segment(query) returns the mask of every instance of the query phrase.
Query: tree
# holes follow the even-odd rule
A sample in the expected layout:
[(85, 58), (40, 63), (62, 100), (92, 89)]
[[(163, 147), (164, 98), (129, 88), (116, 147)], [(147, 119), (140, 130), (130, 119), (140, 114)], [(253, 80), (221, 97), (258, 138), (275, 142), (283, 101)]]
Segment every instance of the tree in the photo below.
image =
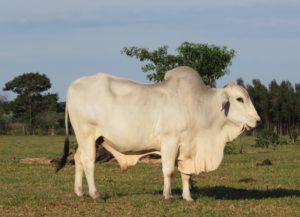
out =
[(253, 81), (253, 85), (255, 92), (254, 104), (255, 104), (258, 114), (260, 114), (262, 121), (264, 125), (268, 130), (270, 126), (269, 115), (269, 100), (268, 89), (259, 81), (261, 80), (254, 79)]
[(204, 81), (207, 85), (214, 86), (216, 80), (228, 73), (229, 71), (228, 67), (231, 65), (231, 59), (235, 56), (235, 51), (226, 47), (221, 47), (213, 45), (203, 44), (197, 44), (188, 42), (184, 42), (176, 49), (179, 55), (168, 54), (168, 46), (163, 46), (158, 48), (157, 50), (151, 51), (145, 48), (131, 47), (124, 47), (121, 52), (131, 57), (135, 57), (143, 62), (146, 61), (146, 65), (142, 66), (142, 72), (148, 73), (147, 77), (150, 81), (159, 82), (163, 80), (165, 72), (178, 66), (189, 66), (195, 69), (202, 77)]
[(51, 84), (49, 79), (46, 75), (37, 73), (30, 72), (19, 76), (10, 81), (6, 83), (3, 90), (8, 91), (12, 91), (17, 94), (16, 98), (11, 104), (12, 110), (14, 114), (15, 119), (24, 123), (26, 126), (29, 134), (34, 134), (35, 129), (38, 125), (36, 116), (42, 112), (46, 110), (56, 110), (55, 106), (58, 98), (56, 94), (52, 94), (48, 93), (43, 95), (43, 92), (51, 88)]
[(236, 82), (236, 83), (244, 88), (246, 88), (245, 83), (244, 85), (244, 80), (242, 78), (238, 78)]
[(280, 87), (282, 96), (281, 101), (281, 107), (282, 121), (283, 125), (284, 133), (288, 133), (290, 130), (294, 117), (294, 107), (295, 103), (294, 98), (294, 91), (293, 87), (289, 81), (282, 81)]
[(270, 105), (270, 116), (273, 123), (274, 130), (278, 132), (280, 132), (282, 131), (281, 118), (281, 106), (282, 96), (281, 91), (279, 86), (275, 80), (273, 80), (269, 85), (269, 93), (270, 99), (269, 97)]
[[(247, 85), (246, 89), (247, 89), (249, 95), (253, 103), (253, 104), (262, 120), (263, 126), (269, 129), (270, 125), (269, 112), (269, 100), (268, 91), (266, 87), (257, 79), (255, 79), (252, 81), (252, 85)], [(240, 81), (239, 81), (237, 82), (242, 82)]]
[(7, 133), (9, 129), (9, 125), (11, 121), (11, 114), (9, 114), (9, 104), (6, 97), (1, 95), (0, 96), (0, 134), (5, 134)]
[(7, 101), (6, 97), (5, 97), (1, 95), (0, 96), (0, 116), (4, 114), (5, 110), (5, 105)]
[(297, 127), (296, 125), (297, 131), (299, 134), (300, 122), (300, 84), (295, 84), (295, 112), (296, 120), (295, 120)]

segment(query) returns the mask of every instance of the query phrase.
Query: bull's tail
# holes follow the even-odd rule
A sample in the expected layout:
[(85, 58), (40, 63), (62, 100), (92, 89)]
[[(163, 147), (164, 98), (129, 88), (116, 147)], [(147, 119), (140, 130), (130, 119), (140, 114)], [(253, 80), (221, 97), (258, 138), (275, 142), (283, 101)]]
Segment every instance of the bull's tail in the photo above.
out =
[(58, 161), (56, 171), (57, 172), (65, 166), (67, 162), (67, 160), (69, 153), (69, 127), (68, 120), (69, 116), (68, 113), (67, 104), (66, 102), (65, 113), (65, 127), (66, 131), (65, 138), (64, 146), (64, 150), (62, 158)]

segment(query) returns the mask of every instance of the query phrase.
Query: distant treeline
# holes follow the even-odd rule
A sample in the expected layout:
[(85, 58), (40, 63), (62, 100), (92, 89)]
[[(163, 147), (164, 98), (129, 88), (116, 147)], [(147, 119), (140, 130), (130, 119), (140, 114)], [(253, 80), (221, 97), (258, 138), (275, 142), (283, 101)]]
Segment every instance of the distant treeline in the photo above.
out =
[(295, 131), (299, 134), (300, 122), (300, 84), (296, 83), (294, 87), (289, 81), (283, 81), (279, 84), (274, 79), (266, 88), (260, 81), (256, 79), (252, 81), (252, 84), (245, 85), (241, 78), (237, 80), (238, 84), (246, 88), (254, 104), (254, 105), (262, 120), (262, 124), (260, 128), (268, 129), (276, 133), (283, 134), (288, 134)]
[[(12, 101), (8, 101), (5, 97), (0, 96), (0, 134), (15, 134), (35, 135), (37, 134), (50, 135), (64, 134), (64, 118), (65, 102), (58, 102), (58, 98), (57, 94), (43, 93), (51, 87), (50, 81), (45, 75), (41, 75), (37, 73), (27, 73), (7, 83), (4, 90), (10, 90), (18, 94), (16, 98)], [(288, 81), (282, 81), (279, 85), (276, 81), (272, 81), (266, 88), (259, 80), (253, 80), (251, 84), (245, 85), (242, 79), (238, 79), (237, 83), (246, 88), (251, 98), (258, 113), (262, 119), (262, 124), (258, 130), (263, 128), (281, 134), (287, 134), (294, 131), (299, 133), (300, 123), (300, 84), (293, 85)]]

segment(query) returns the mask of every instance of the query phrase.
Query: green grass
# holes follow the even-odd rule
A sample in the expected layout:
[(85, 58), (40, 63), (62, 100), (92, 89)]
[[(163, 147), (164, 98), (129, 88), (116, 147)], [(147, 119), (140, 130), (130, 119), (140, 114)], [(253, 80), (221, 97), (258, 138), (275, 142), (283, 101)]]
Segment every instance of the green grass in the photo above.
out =
[[(254, 138), (248, 137), (242, 137), (235, 142), (235, 153), (239, 153), (240, 143), (244, 143), (243, 154), (236, 154), (226, 155), (219, 169), (213, 172), (193, 177), (193, 184), (192, 195), (197, 200), (193, 203), (188, 203), (181, 199), (181, 181), (178, 172), (174, 177), (172, 185), (175, 201), (171, 203), (166, 202), (161, 195), (162, 183), (161, 165), (153, 165), (139, 164), (122, 173), (116, 163), (96, 164), (96, 184), (99, 191), (107, 193), (110, 197), (106, 202), (99, 200), (95, 201), (87, 197), (79, 198), (73, 193), (74, 175), (74, 167), (69, 165), (57, 174), (54, 173), (54, 167), (50, 165), (28, 165), (19, 163), (19, 159), (26, 157), (40, 157), (55, 158), (61, 155), (63, 147), (63, 137), (14, 137), (0, 136), (0, 216), (123, 216), (245, 216), (300, 216), (300, 145), (287, 145), (278, 147), (277, 150), (257, 148), (253, 148)], [(272, 160), (273, 166), (255, 166), (266, 159)], [(248, 179), (250, 182), (240, 182), (241, 179)], [(84, 181), (84, 191), (88, 190)]]

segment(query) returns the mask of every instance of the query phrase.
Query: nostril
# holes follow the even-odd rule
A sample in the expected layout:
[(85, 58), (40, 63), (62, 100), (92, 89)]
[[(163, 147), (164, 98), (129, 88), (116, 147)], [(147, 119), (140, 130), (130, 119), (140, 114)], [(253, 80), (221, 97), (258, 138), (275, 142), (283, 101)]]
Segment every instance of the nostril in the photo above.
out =
[(261, 124), (261, 120), (260, 119), (256, 121), (256, 124), (259, 125)]

